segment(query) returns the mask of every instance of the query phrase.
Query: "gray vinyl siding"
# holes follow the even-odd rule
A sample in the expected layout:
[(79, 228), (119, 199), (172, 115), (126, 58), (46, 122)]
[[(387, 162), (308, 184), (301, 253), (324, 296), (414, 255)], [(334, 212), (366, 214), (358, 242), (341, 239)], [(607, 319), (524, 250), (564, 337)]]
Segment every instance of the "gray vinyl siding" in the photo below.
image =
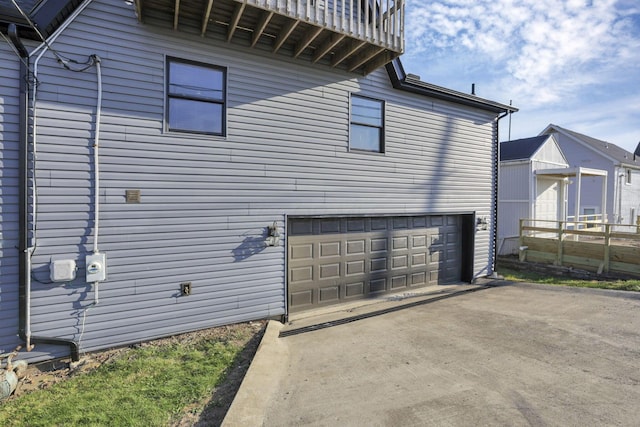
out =
[[(625, 178), (621, 178), (621, 197), (620, 210), (623, 218), (621, 223), (634, 225), (637, 224), (638, 218), (640, 215), (640, 170), (635, 169), (631, 169), (631, 184), (626, 184), (626, 174), (627, 168), (622, 168), (621, 174), (625, 174)], [(632, 218), (632, 212), (636, 214)]]
[(532, 207), (531, 194), (535, 177), (532, 172), (532, 163), (528, 161), (519, 161), (515, 162), (501, 162), (500, 169), (498, 225), (498, 255), (508, 255), (517, 253), (519, 244), (519, 219), (532, 217)]
[(20, 342), (17, 336), (18, 332), (18, 204), (18, 146), (19, 130), (18, 119), (18, 90), (19, 60), (17, 56), (3, 40), (0, 44), (0, 326), (0, 352), (13, 350)]
[[(80, 60), (97, 53), (102, 59), (103, 100), (100, 149), (100, 250), (108, 255), (108, 280), (100, 285), (100, 304), (87, 310), (81, 351), (89, 351), (217, 325), (285, 314), (285, 240), (277, 247), (264, 247), (265, 228), (276, 220), (284, 236), (286, 215), (371, 215), (451, 213), (471, 213), (490, 218), (492, 210), (494, 114), (394, 90), (384, 68), (364, 77), (292, 61), (138, 23), (131, 7), (122, 2), (95, 0), (53, 45), (60, 53)], [(84, 310), (93, 302), (93, 290), (84, 281), (84, 257), (93, 247), (92, 151), (96, 94), (96, 68), (77, 74), (62, 69), (48, 52), (40, 63), (38, 97), (38, 248), (34, 256), (33, 311), (33, 334), (80, 339)], [(216, 137), (171, 133), (163, 131), (164, 111), (165, 55), (227, 67), (227, 137)], [(349, 93), (357, 93), (386, 101), (386, 154), (348, 151)], [(75, 259), (79, 265), (78, 278), (69, 284), (47, 284), (50, 259)], [(480, 230), (475, 237), (475, 274), (489, 273), (491, 230)], [(140, 204), (125, 204), (126, 189), (141, 190)], [(192, 281), (192, 296), (179, 297), (180, 282)]]

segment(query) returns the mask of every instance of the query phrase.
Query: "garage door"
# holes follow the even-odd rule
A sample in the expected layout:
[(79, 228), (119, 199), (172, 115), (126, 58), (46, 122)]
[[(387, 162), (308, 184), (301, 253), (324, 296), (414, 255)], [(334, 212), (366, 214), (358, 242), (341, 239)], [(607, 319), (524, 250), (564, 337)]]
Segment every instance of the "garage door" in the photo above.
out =
[(289, 312), (296, 312), (389, 292), (398, 292), (407, 288), (456, 282), (461, 280), (461, 218), (455, 215), (399, 217), (297, 218), (290, 219), (288, 223), (288, 274)]

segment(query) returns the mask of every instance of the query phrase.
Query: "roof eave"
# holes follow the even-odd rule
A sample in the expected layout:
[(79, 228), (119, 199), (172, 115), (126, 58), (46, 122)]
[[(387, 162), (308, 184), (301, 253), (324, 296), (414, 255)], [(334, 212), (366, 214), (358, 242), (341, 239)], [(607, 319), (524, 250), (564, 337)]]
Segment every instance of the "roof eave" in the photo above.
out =
[(406, 74), (399, 58), (397, 58), (386, 65), (386, 68), (394, 88), (430, 97), (468, 106), (496, 113), (511, 113), (519, 111), (518, 108), (485, 99), (432, 84), (424, 82), (411, 76)]
[[(82, 0), (44, 0), (37, 5), (32, 11), (25, 10), (30, 19), (45, 38), (51, 35), (82, 2)], [(22, 37), (35, 40), (40, 40), (39, 36), (31, 27), (28, 22), (18, 11), (11, 8), (0, 8), (0, 25), (5, 26), (12, 23), (18, 26), (19, 35)]]

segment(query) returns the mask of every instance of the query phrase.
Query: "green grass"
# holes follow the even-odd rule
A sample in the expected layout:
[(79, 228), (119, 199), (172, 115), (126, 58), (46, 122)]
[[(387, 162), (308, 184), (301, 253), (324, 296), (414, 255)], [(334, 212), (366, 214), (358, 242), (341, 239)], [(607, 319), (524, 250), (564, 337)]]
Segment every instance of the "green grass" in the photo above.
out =
[(211, 395), (212, 390), (224, 379), (225, 373), (242, 349), (237, 340), (221, 339), (203, 339), (186, 343), (175, 343), (158, 346), (145, 346), (127, 351), (117, 358), (86, 374), (79, 375), (45, 389), (26, 394), (0, 405), (0, 426), (146, 426), (165, 426), (179, 418), (187, 406), (201, 401)]
[(503, 267), (499, 267), (498, 272), (507, 280), (519, 282), (526, 282), (565, 286), (595, 288), (619, 290), (640, 292), (640, 280), (623, 280), (609, 281), (581, 280), (555, 276), (549, 276), (533, 272), (524, 272), (510, 269)]

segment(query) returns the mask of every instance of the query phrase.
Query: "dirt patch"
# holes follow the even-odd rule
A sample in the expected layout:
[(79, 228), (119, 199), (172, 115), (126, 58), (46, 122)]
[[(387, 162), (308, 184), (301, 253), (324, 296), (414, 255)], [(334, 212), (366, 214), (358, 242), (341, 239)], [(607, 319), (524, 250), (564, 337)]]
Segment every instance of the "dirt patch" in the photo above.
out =
[(88, 373), (114, 358), (124, 357), (134, 348), (153, 346), (163, 346), (178, 342), (182, 343), (195, 342), (205, 339), (223, 340), (234, 344), (243, 347), (233, 364), (225, 374), (225, 378), (212, 392), (207, 398), (186, 408), (182, 418), (171, 425), (176, 427), (197, 426), (215, 426), (220, 425), (238, 390), (260, 342), (266, 326), (266, 320), (250, 322), (202, 330), (137, 344), (124, 348), (120, 348), (84, 354), (79, 362), (72, 363), (68, 360), (56, 360), (32, 365), (28, 367), (26, 375), (19, 383), (17, 389), (9, 399), (14, 399), (25, 394), (44, 389), (78, 375), (82, 375)]

